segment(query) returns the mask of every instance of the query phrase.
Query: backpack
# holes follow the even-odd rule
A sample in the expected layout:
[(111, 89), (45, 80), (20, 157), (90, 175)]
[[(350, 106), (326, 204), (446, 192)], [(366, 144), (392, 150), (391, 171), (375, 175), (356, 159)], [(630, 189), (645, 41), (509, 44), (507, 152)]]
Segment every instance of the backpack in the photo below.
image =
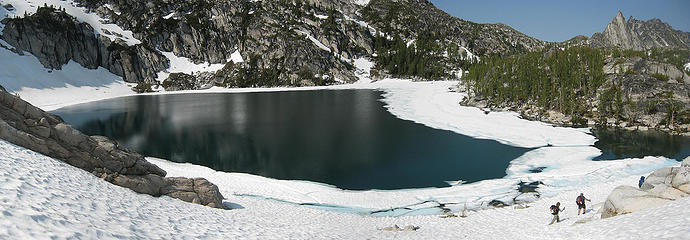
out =
[(557, 206), (555, 205), (551, 205), (550, 209), (552, 213), (552, 215), (557, 215), (559, 210)]
[(645, 177), (643, 176), (642, 175), (639, 181), (638, 186), (640, 188), (641, 188), (645, 180)]
[(584, 202), (584, 197), (582, 196), (578, 196), (576, 199), (576, 203), (579, 205), (583, 204)]

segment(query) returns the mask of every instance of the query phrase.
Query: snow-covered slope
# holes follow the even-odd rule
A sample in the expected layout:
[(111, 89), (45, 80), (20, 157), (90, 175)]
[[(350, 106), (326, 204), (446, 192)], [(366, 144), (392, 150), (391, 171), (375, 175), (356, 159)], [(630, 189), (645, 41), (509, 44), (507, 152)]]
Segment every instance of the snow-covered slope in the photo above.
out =
[[(278, 180), (249, 174), (218, 172), (206, 167), (196, 165), (175, 163), (159, 159), (151, 158), (146, 159), (166, 170), (170, 176), (195, 177), (201, 176), (218, 185), (222, 192), (234, 195), (249, 196), (260, 199), (270, 199), (297, 204), (308, 204), (316, 207), (343, 212), (380, 216), (404, 216), (437, 214), (441, 212), (436, 202), (445, 203), (447, 208), (455, 212), (465, 209), (486, 209), (490, 201), (495, 200), (510, 202), (515, 198), (519, 201), (535, 201), (535, 196), (528, 194), (520, 195), (516, 185), (521, 181), (527, 182), (540, 181), (544, 183), (539, 190), (542, 197), (551, 197), (586, 186), (595, 185), (604, 182), (633, 178), (629, 183), (635, 183), (637, 178), (661, 167), (677, 165), (677, 161), (653, 157), (612, 161), (591, 161), (586, 157), (599, 152), (596, 148), (567, 148), (543, 148), (530, 152), (512, 162), (508, 170), (508, 176), (498, 179), (485, 180), (476, 183), (455, 185), (450, 187), (397, 190), (379, 190), (357, 191), (342, 190), (325, 184), (302, 181)], [(529, 173), (530, 164), (548, 167), (542, 173)], [(396, 208), (396, 211), (376, 212)]]
[(133, 94), (131, 88), (119, 77), (102, 68), (93, 70), (87, 69), (72, 61), (63, 66), (61, 70), (47, 70), (33, 55), (27, 54), (21, 56), (4, 48), (0, 47), (0, 84), (10, 92), (20, 95), (26, 101), (47, 111), (53, 110), (66, 105)]
[[(0, 84), (10, 92), (17, 94), (27, 101), (48, 111), (72, 104), (128, 95), (134, 93), (128, 85), (118, 76), (101, 67), (93, 70), (85, 68), (73, 61), (63, 66), (61, 70), (50, 70), (45, 68), (36, 57), (26, 52), (21, 56), (9, 50), (14, 48), (0, 39)], [(91, 25), (96, 33), (109, 37), (113, 40), (120, 39), (130, 45), (141, 43), (133, 35), (131, 31), (126, 31), (114, 24), (110, 24), (102, 18), (71, 1), (37, 0), (0, 0), (0, 20), (12, 17), (20, 17), (26, 14), (34, 14), (39, 6), (51, 5), (57, 8), (61, 8), (81, 22), (85, 22)], [(0, 32), (4, 26), (0, 23)], [(9, 6), (9, 10), (2, 6)]]
[[(0, 67), (0, 83), (11, 91), (32, 99), (31, 103), (46, 107), (50, 110), (63, 106), (63, 102), (70, 102), (74, 103), (131, 94), (130, 86), (125, 85), (121, 77), (117, 76), (102, 68), (91, 70), (83, 68), (72, 60), (60, 70), (49, 70), (44, 68), (34, 56), (27, 52), (22, 56), (6, 50), (14, 48), (0, 39), (0, 44), (8, 49), (0, 49), (0, 63), (8, 63)], [(142, 42), (133, 37), (133, 32), (124, 30), (93, 13), (71, 1), (33, 0), (24, 1), (10, 0), (0, 0), (0, 19), (23, 16), (24, 13), (29, 14), (35, 13), (38, 7), (46, 5), (64, 9), (67, 14), (75, 17), (78, 21), (87, 23), (93, 27), (96, 34), (107, 36), (112, 40), (121, 39), (129, 45), (134, 45)], [(170, 52), (160, 52), (168, 59), (170, 64), (169, 68), (158, 73), (157, 81), (161, 82), (167, 78), (169, 74), (178, 72), (189, 74), (203, 72), (214, 72), (223, 68), (225, 63), (212, 64), (206, 63), (195, 64), (187, 58), (177, 56)], [(239, 51), (235, 51), (227, 61), (242, 62), (242, 57)], [(47, 94), (53, 97), (41, 98), (48, 101), (38, 101), (34, 95), (42, 95)], [(89, 94), (72, 95), (78, 87), (80, 92)], [(0, 23), (0, 32), (4, 26)], [(7, 8), (1, 5), (12, 6)]]
[[(415, 216), (394, 218), (365, 216), (321, 210), (279, 202), (235, 196), (228, 192), (222, 192), (238, 210), (220, 210), (187, 203), (166, 197), (155, 198), (112, 185), (88, 173), (58, 161), (15, 146), (0, 139), (0, 233), (0, 239), (86, 238), (91, 239), (135, 238), (268, 239), (481, 239), (629, 239), (690, 238), (690, 198), (684, 198), (656, 208), (599, 221), (592, 210), (583, 216), (575, 215), (573, 200), (578, 192), (585, 192), (593, 201), (592, 207), (596, 210), (612, 187), (636, 181), (636, 177), (590, 185), (535, 202), (525, 209), (502, 208), (468, 213), (468, 218), (440, 218), (436, 216)], [(551, 218), (546, 209), (557, 200), (567, 207), (562, 216), (563, 222), (550, 226), (546, 225)], [(390, 232), (377, 230), (394, 224), (419, 226), (420, 230), (412, 232)], [(591, 222), (575, 225), (579, 220)]]

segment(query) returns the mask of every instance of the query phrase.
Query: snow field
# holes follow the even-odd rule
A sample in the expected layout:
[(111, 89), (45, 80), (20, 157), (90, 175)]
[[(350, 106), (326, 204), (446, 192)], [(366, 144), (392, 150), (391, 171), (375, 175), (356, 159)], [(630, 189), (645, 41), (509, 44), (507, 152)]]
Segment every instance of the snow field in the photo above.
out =
[(597, 140), (590, 134), (588, 129), (579, 129), (554, 126), (546, 123), (521, 119), (518, 113), (512, 112), (491, 112), (487, 114), (480, 108), (460, 106), (459, 103), (466, 94), (453, 91), (459, 82), (455, 81), (415, 82), (404, 80), (387, 79), (373, 84), (377, 88), (386, 92), (383, 100), (387, 105), (388, 110), (398, 118), (409, 120), (434, 128), (452, 131), (461, 134), (482, 139), (493, 139), (508, 145), (531, 148), (546, 146), (590, 146)]
[(71, 61), (59, 70), (47, 70), (33, 55), (27, 54), (20, 56), (0, 46), (0, 83), (7, 91), (15, 93), (32, 104), (38, 106), (47, 111), (53, 110), (68, 105), (116, 97), (129, 95), (134, 93), (128, 85), (119, 77), (102, 68), (92, 70), (84, 68), (76, 62)]
[[(469, 212), (466, 218), (440, 218), (436, 216), (374, 217), (318, 210), (286, 203), (232, 195), (222, 190), (231, 205), (238, 209), (228, 210), (214, 209), (165, 197), (156, 198), (112, 185), (88, 173), (58, 161), (0, 140), (0, 227), (0, 239), (86, 238), (113, 239), (117, 238), (236, 239), (454, 239), (607, 239), (651, 238), (689, 239), (690, 235), (690, 210), (686, 207), (690, 202), (690, 198), (684, 198), (662, 206), (608, 219), (598, 220), (594, 213), (610, 190), (617, 185), (637, 182), (636, 176), (585, 186), (528, 204), (526, 209), (503, 208)], [(593, 210), (582, 216), (577, 216), (574, 210), (574, 196), (583, 191), (592, 201)], [(566, 208), (562, 216), (563, 222), (549, 226), (548, 206), (559, 200)], [(385, 232), (377, 229), (394, 225), (418, 225), (420, 230), (413, 232)], [(578, 220), (590, 222), (575, 225)]]
[[(376, 216), (396, 216), (440, 214), (440, 210), (435, 203), (419, 204), (425, 201), (435, 201), (447, 204), (448, 208), (455, 212), (463, 210), (465, 206), (469, 209), (488, 209), (488, 202), (497, 199), (510, 204), (515, 197), (519, 201), (533, 201), (537, 199), (533, 194), (518, 194), (517, 185), (520, 181), (527, 182), (540, 181), (544, 183), (538, 190), (542, 197), (551, 197), (563, 192), (573, 190), (585, 185), (591, 185), (613, 180), (639, 177), (661, 167), (677, 165), (676, 161), (663, 158), (649, 157), (638, 159), (593, 162), (577, 152), (598, 151), (597, 149), (543, 148), (529, 152), (524, 156), (513, 161), (509, 169), (510, 174), (503, 178), (486, 180), (468, 184), (462, 184), (439, 188), (430, 188), (395, 190), (374, 190), (360, 191), (342, 190), (326, 184), (303, 181), (280, 180), (242, 173), (219, 172), (207, 167), (184, 163), (176, 163), (154, 158), (146, 158), (151, 162), (166, 170), (169, 176), (203, 177), (218, 185), (224, 195), (251, 196), (255, 198), (276, 200), (296, 204), (307, 204), (321, 206), (331, 206), (322, 208), (338, 211), (369, 215), (374, 211), (405, 207), (409, 210), (388, 211), (374, 214)], [(531, 165), (548, 166), (542, 173), (531, 173), (523, 167)]]

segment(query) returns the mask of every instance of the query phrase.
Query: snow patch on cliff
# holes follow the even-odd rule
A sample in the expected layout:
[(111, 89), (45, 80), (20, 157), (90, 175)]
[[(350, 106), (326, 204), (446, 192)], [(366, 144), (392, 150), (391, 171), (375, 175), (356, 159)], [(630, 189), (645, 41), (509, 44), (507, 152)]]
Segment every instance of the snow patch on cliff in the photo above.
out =
[(356, 76), (360, 79), (355, 83), (358, 84), (363, 84), (370, 83), (371, 81), (371, 70), (374, 66), (376, 64), (365, 57), (361, 57), (354, 60), (354, 65), (356, 69), (355, 72)]
[(365, 6), (369, 4), (368, 3), (371, 1), (369, 0), (354, 0), (354, 3), (361, 6)]
[(48, 6), (52, 6), (57, 9), (63, 9), (68, 14), (76, 18), (80, 22), (84, 22), (92, 26), (96, 33), (107, 37), (114, 41), (117, 39), (121, 39), (129, 45), (135, 45), (141, 43), (141, 41), (135, 38), (132, 31), (124, 30), (115, 24), (110, 23), (105, 19), (99, 17), (96, 13), (92, 12), (85, 8), (80, 6), (72, 0), (64, 0), (60, 1), (52, 0), (0, 0), (0, 4), (4, 5), (9, 4), (13, 6), (15, 10), (6, 12), (6, 17), (22, 17), (26, 14), (30, 15), (35, 13), (39, 7)]
[(299, 30), (295, 30), (296, 32), (306, 36), (304, 37), (308, 39), (321, 49), (327, 51), (327, 52), (331, 52), (333, 51), (324, 44), (307, 32)]
[(235, 63), (239, 63), (244, 62), (243, 57), (240, 52), (239, 49), (237, 50), (231, 54), (231, 58), (228, 60)]
[(174, 53), (170, 52), (161, 52), (162, 55), (169, 59), (169, 68), (157, 74), (157, 79), (160, 83), (169, 77), (170, 73), (179, 73), (192, 74), (202, 72), (213, 72), (217, 71), (221, 69), (225, 66), (225, 63), (221, 63), (213, 64), (206, 62), (197, 64), (185, 57), (177, 57)]

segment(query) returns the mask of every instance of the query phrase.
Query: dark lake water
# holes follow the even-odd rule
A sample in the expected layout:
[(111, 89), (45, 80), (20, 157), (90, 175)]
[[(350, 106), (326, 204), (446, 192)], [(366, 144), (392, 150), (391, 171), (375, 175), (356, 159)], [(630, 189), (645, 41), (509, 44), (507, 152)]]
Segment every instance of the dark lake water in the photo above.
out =
[(331, 184), (344, 189), (395, 189), (448, 186), (445, 181), (463, 180), (469, 182), (503, 177), (509, 162), (530, 149), (506, 146), (495, 141), (475, 139), (448, 131), (435, 129), (409, 121), (396, 118), (385, 109), (379, 92), (371, 90), (325, 90), (321, 91), (298, 91), (259, 93), (209, 94), (184, 94), (125, 97), (71, 106), (53, 112), (86, 134), (109, 136), (121, 144), (148, 156), (207, 166), (220, 171), (249, 173), (278, 179), (307, 180)]
[(645, 131), (632, 131), (615, 128), (596, 128), (592, 131), (598, 139), (594, 146), (602, 150), (602, 155), (593, 160), (607, 160), (627, 158), (637, 158), (645, 156), (663, 156), (681, 161), (690, 155), (690, 137), (685, 136), (673, 135), (658, 131), (653, 130)]

